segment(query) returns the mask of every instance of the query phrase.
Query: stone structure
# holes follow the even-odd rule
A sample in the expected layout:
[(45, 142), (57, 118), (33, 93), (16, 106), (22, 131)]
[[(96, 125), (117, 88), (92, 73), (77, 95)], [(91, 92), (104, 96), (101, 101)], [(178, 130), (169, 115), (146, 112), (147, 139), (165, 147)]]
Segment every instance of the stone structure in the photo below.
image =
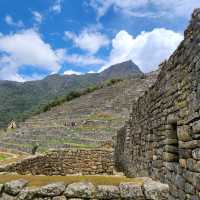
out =
[(88, 199), (94, 200), (93, 199), (109, 200), (111, 199), (118, 200), (122, 199), (153, 200), (167, 200), (168, 198), (169, 189), (167, 185), (163, 184), (150, 180), (146, 181), (143, 185), (132, 183), (122, 183), (118, 186), (106, 185), (100, 185), (95, 187), (92, 183), (88, 182), (82, 182), (74, 183), (67, 185), (61, 182), (55, 183), (50, 184), (39, 188), (25, 188), (28, 183), (26, 180), (17, 180), (6, 183), (3, 185), (0, 184), (0, 199), (3, 200), (43, 200), (41, 199), (50, 200), (60, 200), (75, 199), (79, 200)]
[(44, 155), (40, 155), (32, 156), (28, 158), (22, 160), (16, 163), (13, 163), (6, 166), (0, 167), (0, 172), (16, 172), (20, 174), (46, 175), (56, 175), (79, 174), (88, 175), (105, 174), (112, 175), (114, 167), (113, 158), (113, 154), (112, 150), (88, 149), (78, 149), (70, 148), (68, 149), (54, 150)]
[(150, 176), (170, 185), (170, 200), (178, 199), (181, 200), (187, 199), (196, 200), (200, 199), (200, 9), (196, 9), (193, 14), (190, 24), (184, 34), (185, 38), (178, 48), (170, 58), (161, 65), (161, 71), (155, 84), (141, 97), (134, 103), (132, 113), (129, 120), (123, 128), (118, 132), (115, 153), (115, 161), (118, 169), (123, 170), (128, 176)]
[(17, 127), (16, 123), (13, 119), (8, 126), (8, 129), (16, 129)]

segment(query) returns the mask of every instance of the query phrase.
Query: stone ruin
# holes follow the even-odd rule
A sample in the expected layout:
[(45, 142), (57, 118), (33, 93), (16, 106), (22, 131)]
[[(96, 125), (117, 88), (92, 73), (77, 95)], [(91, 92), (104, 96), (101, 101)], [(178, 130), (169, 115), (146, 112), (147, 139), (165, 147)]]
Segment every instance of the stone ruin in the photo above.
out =
[(118, 131), (115, 152), (115, 160), (117, 168), (129, 176), (149, 176), (168, 184), (170, 187), (170, 200), (178, 199), (183, 200), (187, 199), (194, 200), (200, 199), (200, 9), (196, 9), (193, 13), (189, 26), (184, 34), (184, 39), (178, 48), (168, 60), (162, 64), (161, 71), (155, 84), (141, 97), (134, 103), (130, 119), (122, 129)]
[(62, 199), (114, 199), (163, 200), (167, 199), (172, 200), (200, 200), (200, 9), (196, 9), (193, 13), (191, 22), (184, 34), (185, 38), (169, 60), (161, 64), (161, 69), (156, 82), (149, 90), (134, 103), (130, 117), (123, 128), (120, 129), (117, 134), (114, 155), (114, 163), (112, 152), (101, 150), (71, 150), (55, 151), (45, 155), (32, 157), (0, 168), (1, 172), (17, 172), (21, 174), (29, 174), (61, 175), (81, 173), (86, 174), (113, 174), (114, 167), (123, 172), (130, 177), (147, 176), (165, 183), (161, 184), (150, 179), (139, 186), (132, 183), (123, 183), (118, 186), (95, 186), (90, 183), (74, 183), (67, 185), (61, 183), (53, 184), (33, 189), (24, 189), (27, 183), (25, 181), (11, 182), (0, 185), (0, 199), (42, 199), (51, 199), (55, 200)]
[(16, 129), (17, 127), (16, 123), (13, 119), (8, 126), (7, 130), (8, 128), (8, 130), (12, 129)]

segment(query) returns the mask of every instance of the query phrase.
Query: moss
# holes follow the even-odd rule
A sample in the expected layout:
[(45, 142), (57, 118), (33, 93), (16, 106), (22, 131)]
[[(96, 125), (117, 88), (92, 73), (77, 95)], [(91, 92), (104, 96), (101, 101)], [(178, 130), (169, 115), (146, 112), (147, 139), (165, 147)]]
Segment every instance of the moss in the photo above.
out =
[(134, 182), (137, 184), (143, 184), (143, 180), (142, 180), (138, 178), (127, 178), (123, 176), (74, 176), (42, 176), (22, 175), (0, 175), (0, 182), (1, 184), (12, 180), (23, 179), (30, 181), (29, 185), (30, 187), (46, 185), (55, 182), (64, 182), (67, 184), (74, 183), (72, 182), (87, 181), (91, 182), (95, 185), (118, 185), (122, 182)]

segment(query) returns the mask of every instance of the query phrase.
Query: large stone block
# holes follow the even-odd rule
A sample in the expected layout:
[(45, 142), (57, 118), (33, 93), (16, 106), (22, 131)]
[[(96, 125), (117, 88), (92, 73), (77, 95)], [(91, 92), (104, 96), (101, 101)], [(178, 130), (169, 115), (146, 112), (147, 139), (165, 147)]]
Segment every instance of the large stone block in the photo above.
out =
[(158, 182), (152, 181), (146, 181), (144, 184), (144, 190), (146, 199), (153, 200), (167, 200), (169, 196), (169, 186), (167, 184), (163, 184)]
[(44, 186), (40, 188), (36, 191), (37, 195), (47, 197), (51, 197), (58, 196), (64, 193), (65, 189), (65, 184), (61, 182), (59, 183), (55, 183)]
[(116, 186), (100, 185), (101, 186), (97, 186), (96, 197), (98, 199), (103, 199), (107, 200), (112, 199), (120, 199), (120, 192), (118, 187)]
[(28, 183), (28, 181), (21, 179), (19, 180), (17, 180), (9, 182), (4, 185), (4, 189), (5, 193), (12, 195), (17, 195)]
[(65, 191), (65, 196), (69, 198), (94, 198), (96, 192), (95, 187), (92, 183), (86, 182), (81, 182), (77, 183), (73, 183), (67, 186), (66, 190)]
[(121, 183), (119, 186), (120, 191), (121, 195), (121, 198), (124, 199), (132, 199), (143, 200), (145, 199), (142, 189), (141, 185), (140, 185), (133, 183)]

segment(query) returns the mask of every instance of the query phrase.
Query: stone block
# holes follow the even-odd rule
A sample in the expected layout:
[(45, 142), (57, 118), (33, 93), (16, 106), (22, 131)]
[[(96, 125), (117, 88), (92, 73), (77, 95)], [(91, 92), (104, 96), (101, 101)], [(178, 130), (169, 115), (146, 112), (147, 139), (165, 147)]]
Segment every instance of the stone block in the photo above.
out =
[(121, 197), (123, 199), (131, 199), (144, 200), (145, 198), (143, 194), (142, 188), (141, 185), (140, 185), (133, 183), (121, 183), (119, 186)]
[(86, 182), (81, 182), (77, 183), (73, 183), (67, 186), (66, 190), (65, 191), (65, 196), (69, 198), (94, 198), (96, 191), (95, 187), (92, 183)]
[(99, 199), (109, 200), (110, 199), (120, 199), (120, 192), (118, 187), (116, 186), (100, 185), (98, 186), (97, 187), (96, 194), (96, 198)]
[(181, 141), (188, 142), (186, 141), (191, 141), (192, 139), (191, 135), (189, 134), (191, 134), (190, 131), (190, 127), (188, 126), (186, 126), (182, 125), (184, 126), (179, 126), (177, 130), (178, 139)]
[(196, 148), (198, 149), (194, 149), (192, 152), (192, 157), (196, 160), (200, 160), (200, 148)]
[(47, 197), (51, 197), (58, 196), (63, 194), (65, 190), (65, 184), (61, 182), (57, 182), (59, 183), (53, 183), (42, 187), (37, 190), (36, 193), (37, 195)]
[(146, 181), (144, 184), (144, 191), (146, 199), (153, 200), (167, 200), (169, 196), (169, 186), (167, 184), (163, 184), (158, 182), (152, 181)]
[(169, 162), (178, 161), (178, 157), (177, 154), (170, 153), (166, 152), (163, 152), (163, 160)]
[(19, 180), (17, 180), (9, 182), (4, 185), (4, 192), (11, 195), (17, 195), (28, 183), (28, 181), (21, 179)]

